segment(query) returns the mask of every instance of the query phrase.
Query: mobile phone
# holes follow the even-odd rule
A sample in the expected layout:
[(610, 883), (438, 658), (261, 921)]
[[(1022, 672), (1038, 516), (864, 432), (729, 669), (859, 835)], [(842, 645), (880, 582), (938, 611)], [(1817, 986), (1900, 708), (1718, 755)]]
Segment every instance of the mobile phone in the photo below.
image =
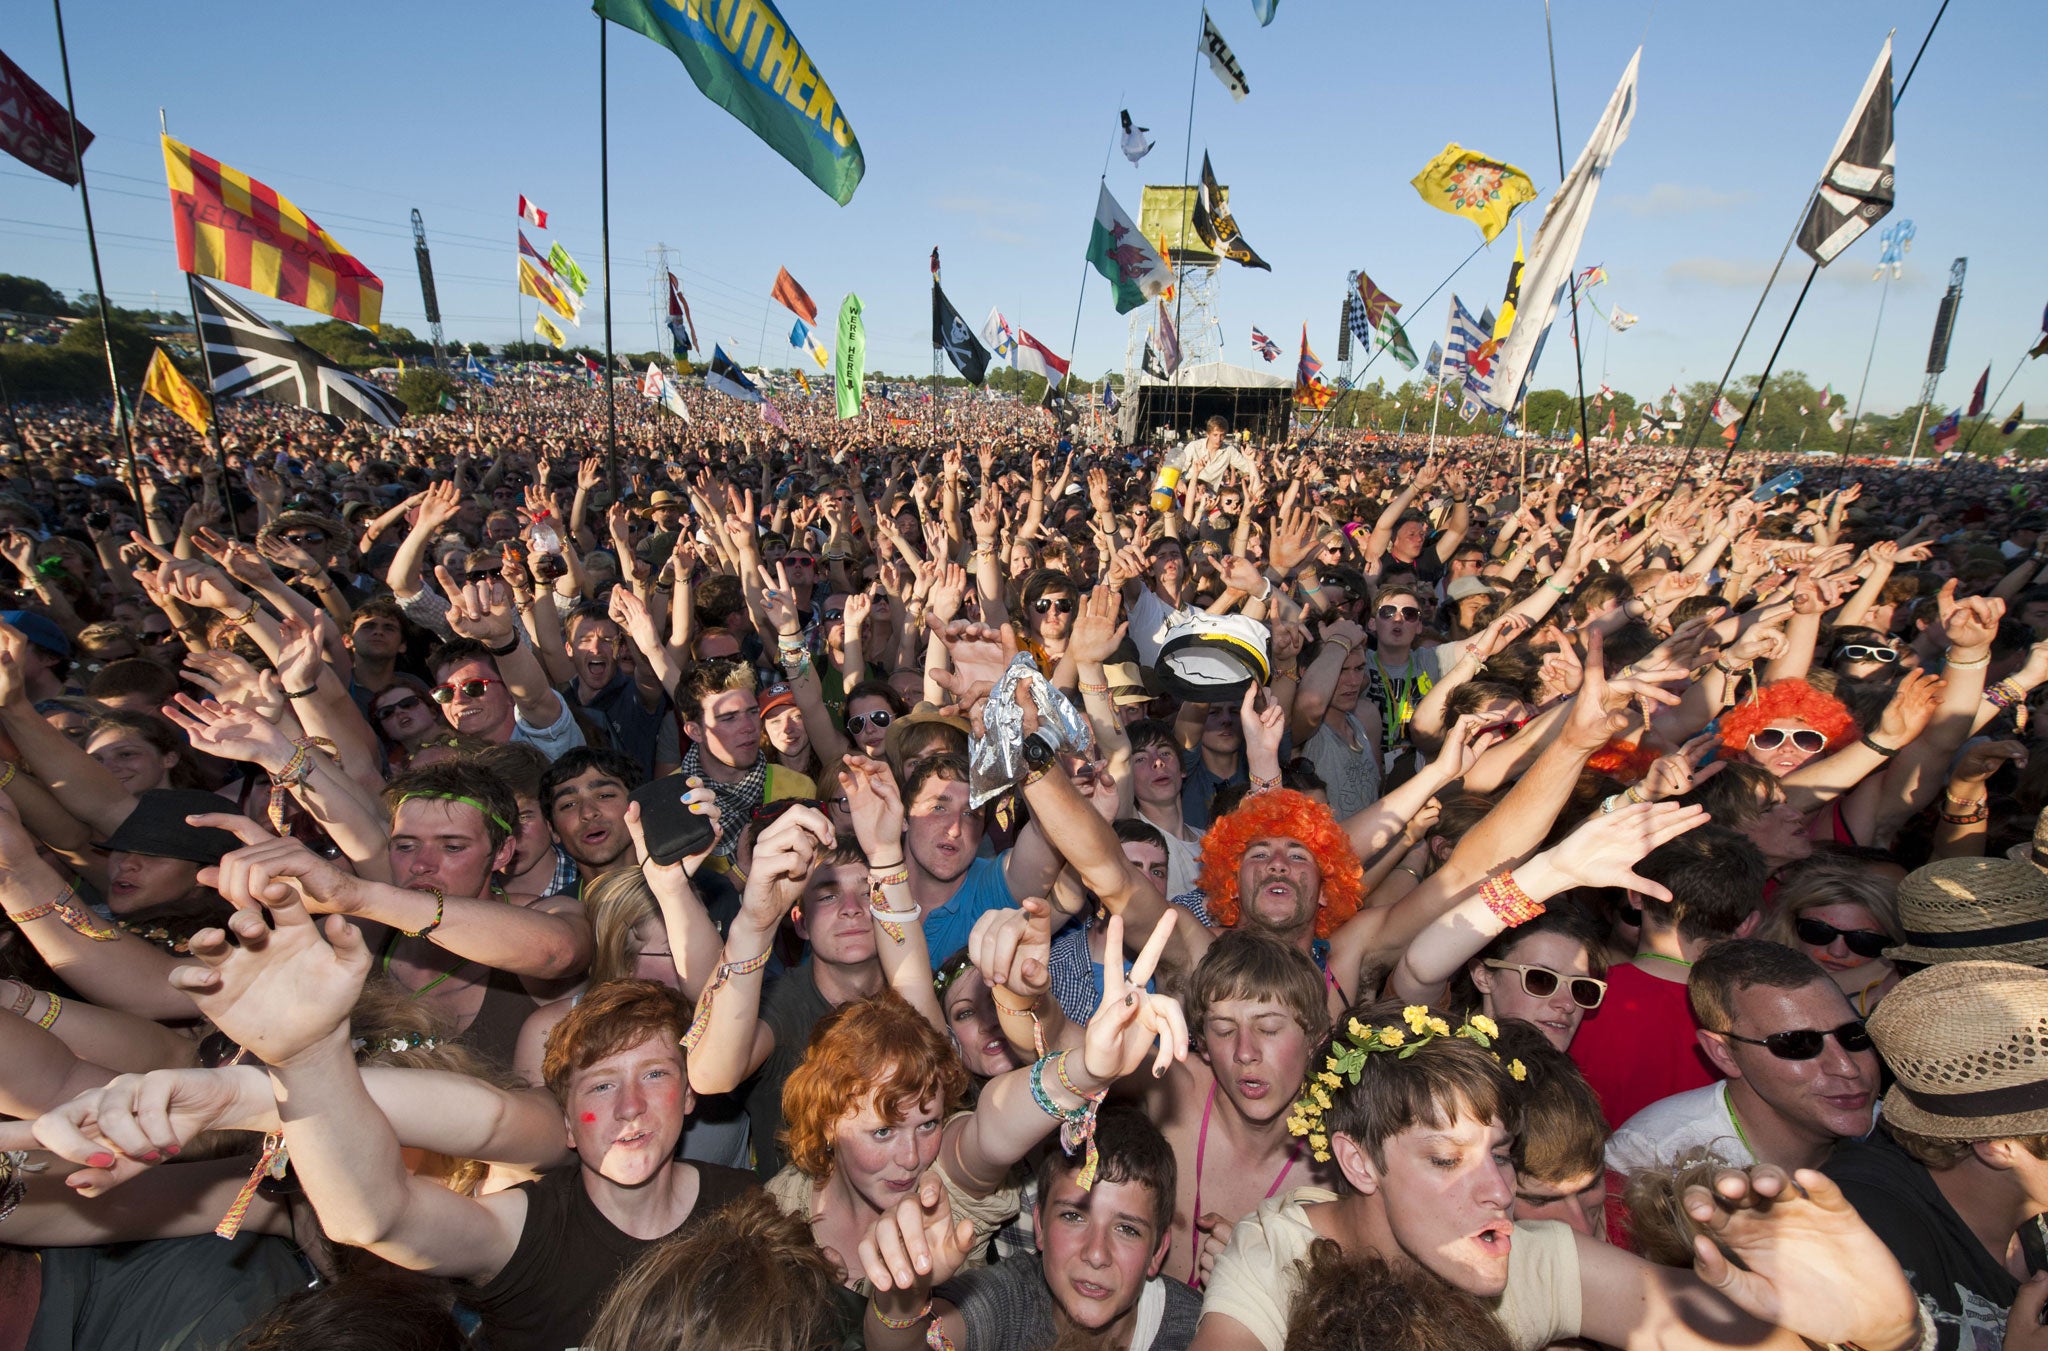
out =
[(687, 779), (679, 775), (667, 775), (644, 784), (629, 795), (629, 800), (640, 805), (642, 827), (652, 861), (664, 865), (674, 864), (703, 851), (713, 840), (712, 824), (708, 815), (691, 812), (683, 796), (688, 792)]
[(2029, 1274), (2039, 1274), (2048, 1268), (2048, 1214), (2035, 1214), (2021, 1223), (2018, 1230), (2018, 1236)]
[(111, 516), (109, 512), (103, 511), (94, 511), (86, 513), (85, 520), (87, 526), (95, 530), (105, 530), (111, 525)]

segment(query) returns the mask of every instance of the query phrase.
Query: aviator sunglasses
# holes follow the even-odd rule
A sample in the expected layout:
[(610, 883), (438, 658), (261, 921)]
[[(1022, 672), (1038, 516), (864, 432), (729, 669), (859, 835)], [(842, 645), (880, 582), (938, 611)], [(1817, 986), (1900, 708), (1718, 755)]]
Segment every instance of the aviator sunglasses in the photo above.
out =
[(1789, 740), (1795, 749), (1811, 754), (1817, 753), (1825, 749), (1828, 743), (1827, 735), (1817, 730), (1805, 728), (1797, 729), (1765, 728), (1753, 734), (1750, 739), (1751, 746), (1761, 751), (1772, 751), (1780, 748)]

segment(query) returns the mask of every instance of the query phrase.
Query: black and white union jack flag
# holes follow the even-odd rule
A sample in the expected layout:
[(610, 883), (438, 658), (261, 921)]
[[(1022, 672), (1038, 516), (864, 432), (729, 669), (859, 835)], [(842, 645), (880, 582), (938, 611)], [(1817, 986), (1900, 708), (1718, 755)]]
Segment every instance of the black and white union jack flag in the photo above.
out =
[(212, 393), (227, 398), (253, 397), (308, 408), (334, 418), (365, 421), (396, 428), (405, 406), (396, 398), (365, 379), (352, 374), (206, 282), (195, 278), (201, 332), (212, 377)]

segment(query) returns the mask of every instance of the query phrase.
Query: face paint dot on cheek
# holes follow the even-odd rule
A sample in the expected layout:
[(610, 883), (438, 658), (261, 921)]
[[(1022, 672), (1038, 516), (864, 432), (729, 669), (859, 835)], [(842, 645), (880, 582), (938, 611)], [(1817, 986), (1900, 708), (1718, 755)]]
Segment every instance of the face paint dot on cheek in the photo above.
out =
[(584, 1124), (592, 1124), (596, 1122), (598, 1116), (593, 1112), (586, 1112), (582, 1114), (582, 1120)]

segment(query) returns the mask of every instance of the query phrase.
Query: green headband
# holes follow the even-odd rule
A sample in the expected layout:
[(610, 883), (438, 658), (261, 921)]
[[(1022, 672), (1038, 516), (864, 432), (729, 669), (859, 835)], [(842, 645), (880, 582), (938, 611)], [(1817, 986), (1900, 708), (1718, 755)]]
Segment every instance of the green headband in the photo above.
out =
[(395, 805), (394, 810), (412, 800), (419, 799), (455, 802), (472, 806), (509, 836), (516, 833), (513, 827), (483, 803), (472, 797), (459, 794), (423, 791), (405, 793)]

